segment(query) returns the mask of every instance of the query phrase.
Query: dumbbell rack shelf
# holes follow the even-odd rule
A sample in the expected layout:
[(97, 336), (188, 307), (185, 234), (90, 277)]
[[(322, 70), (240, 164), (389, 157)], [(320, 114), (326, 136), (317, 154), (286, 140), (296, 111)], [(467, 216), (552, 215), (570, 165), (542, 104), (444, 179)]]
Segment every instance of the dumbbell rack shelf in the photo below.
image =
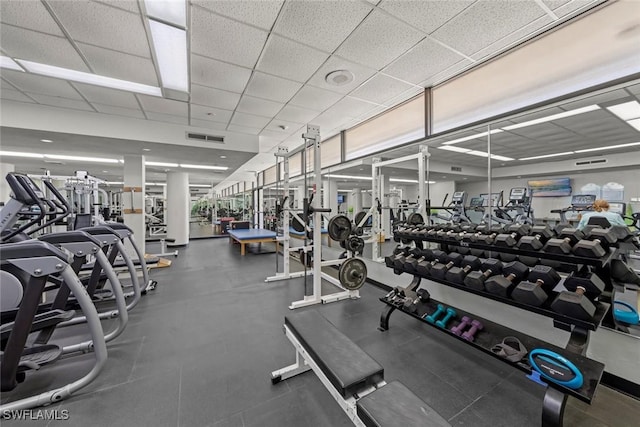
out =
[[(579, 368), (584, 378), (584, 383), (580, 389), (572, 389), (547, 381), (548, 387), (543, 401), (542, 422), (542, 427), (561, 427), (566, 400), (569, 395), (590, 404), (594, 397), (596, 389), (604, 371), (604, 365), (581, 355), (540, 340), (491, 321), (478, 317), (473, 314), (453, 307), (456, 311), (456, 319), (448, 323), (447, 330), (428, 323), (422, 316), (434, 313), (441, 302), (432, 299), (425, 303), (418, 303), (416, 312), (412, 313), (404, 310), (401, 305), (389, 301), (385, 296), (379, 299), (387, 306), (381, 315), (379, 330), (384, 331), (389, 330), (389, 318), (396, 309), (438, 330), (504, 362), (530, 375), (533, 370), (525, 360), (518, 362), (511, 362), (493, 353), (491, 349), (494, 345), (501, 342), (506, 337), (517, 337), (529, 351), (535, 348), (544, 348), (557, 353), (567, 358)], [(450, 331), (451, 328), (461, 323), (460, 319), (465, 316), (483, 323), (484, 329), (476, 333), (474, 342), (466, 340)], [(416, 289), (420, 283), (417, 277), (409, 288)]]

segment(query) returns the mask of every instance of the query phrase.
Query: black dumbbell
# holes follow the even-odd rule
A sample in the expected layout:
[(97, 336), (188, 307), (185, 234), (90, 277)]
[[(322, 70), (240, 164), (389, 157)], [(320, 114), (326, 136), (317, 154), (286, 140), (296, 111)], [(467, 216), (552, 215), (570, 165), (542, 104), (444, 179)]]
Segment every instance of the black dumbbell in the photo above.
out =
[(461, 266), (464, 256), (461, 254), (457, 252), (452, 252), (448, 254), (447, 259), (448, 262), (452, 262), (455, 266)]
[(596, 273), (589, 273), (585, 275), (571, 275), (566, 278), (563, 284), (566, 289), (570, 291), (574, 291), (579, 288), (584, 288), (586, 297), (593, 300), (597, 298), (605, 289), (605, 284)]
[(450, 331), (456, 335), (461, 336), (464, 330), (471, 324), (471, 320), (469, 317), (465, 316), (461, 319), (461, 321), (458, 325), (451, 328)]
[(575, 292), (569, 291), (562, 291), (551, 304), (551, 309), (556, 312), (573, 318), (587, 321), (592, 319), (595, 313), (596, 309), (595, 305), (585, 296), (586, 289), (582, 287), (578, 287)]
[(504, 264), (498, 259), (494, 258), (488, 258), (483, 261), (482, 262), (480, 269), (483, 271), (490, 270), (495, 274), (499, 274), (503, 271), (502, 270)]
[(471, 236), (471, 242), (485, 244), (489, 245), (494, 243), (495, 237), (496, 239), (497, 234), (493, 233), (489, 234), (485, 234), (475, 233), (475, 234)]
[(430, 255), (423, 260), (418, 262), (415, 267), (415, 274), (425, 277), (430, 277), (430, 271), (433, 265), (441, 260), (446, 260), (447, 254), (440, 250), (430, 250)]
[(530, 251), (537, 251), (543, 248), (544, 244), (551, 238), (554, 236), (553, 230), (547, 225), (532, 226), (530, 235), (521, 237), (517, 245), (518, 249)]
[(471, 322), (472, 325), (470, 329), (462, 334), (462, 338), (468, 341), (473, 342), (475, 339), (475, 335), (484, 328), (483, 324), (479, 321), (475, 319)]
[(448, 271), (455, 266), (453, 262), (449, 261), (446, 265), (440, 262), (433, 264), (430, 271), (430, 275), (434, 278), (444, 280)]
[(394, 260), (400, 256), (404, 256), (408, 255), (409, 251), (409, 247), (396, 247), (393, 252), (393, 254), (385, 257), (385, 262), (386, 266), (390, 268), (394, 268)]
[(468, 255), (464, 256), (460, 265), (460, 267), (464, 267), (469, 266), (474, 270), (481, 268), (482, 264), (481, 259), (476, 256), (471, 255)]
[(486, 290), (491, 293), (500, 296), (504, 297), (508, 297), (512, 288), (517, 284), (517, 278), (515, 274), (508, 274), (508, 276), (504, 276), (500, 275), (493, 276), (486, 280), (484, 284)]
[(514, 288), (511, 294), (512, 299), (528, 305), (536, 306), (540, 306), (545, 303), (548, 298), (548, 296), (544, 289), (545, 283), (542, 279), (538, 279), (534, 282), (530, 281), (522, 281)]
[(488, 278), (496, 273), (489, 269), (483, 272), (477, 271), (473, 271), (467, 274), (464, 280), (464, 284), (468, 287), (480, 291), (485, 291), (485, 283)]
[[(591, 258), (600, 258), (604, 256), (608, 253), (607, 249), (609, 245), (608, 242), (597, 239), (591, 240), (586, 240), (584, 239), (579, 241), (573, 246), (572, 251), (576, 256)], [(604, 244), (607, 247), (603, 247)]]
[(503, 265), (502, 271), (503, 275), (507, 275), (514, 274), (516, 277), (516, 283), (521, 281), (526, 278), (529, 272), (529, 268), (524, 264), (518, 261), (513, 261)]
[(394, 259), (394, 269), (402, 271), (404, 270), (404, 265), (407, 260), (414, 259), (420, 257), (421, 251), (422, 250), (415, 248), (409, 250), (404, 254), (397, 255)]
[(572, 227), (567, 227), (562, 229), (558, 235), (558, 238), (563, 239), (570, 239), (571, 246), (575, 245), (579, 240), (584, 239), (585, 235), (582, 231)]
[(544, 282), (544, 289), (547, 293), (551, 293), (556, 285), (560, 282), (561, 278), (554, 268), (549, 266), (543, 265), (536, 265), (530, 270), (528, 275), (527, 280), (531, 282), (535, 282), (540, 279)]
[(570, 254), (572, 249), (571, 238), (550, 238), (544, 246), (542, 250), (547, 253), (556, 254)]
[(430, 300), (430, 294), (426, 289), (422, 288), (421, 288), (417, 290), (417, 295), (420, 300), (420, 302), (426, 303), (427, 302)]
[(447, 281), (461, 285), (464, 284), (464, 280), (467, 275), (473, 270), (473, 266), (468, 265), (462, 268), (454, 266), (445, 273), (445, 278)]
[(530, 267), (532, 267), (536, 266), (539, 262), (539, 258), (521, 255), (518, 255), (518, 260), (522, 262), (524, 264)]
[(403, 270), (408, 273), (412, 274), (416, 274), (416, 268), (419, 262), (426, 260), (430, 260), (432, 256), (432, 251), (429, 249), (425, 249), (420, 251), (419, 257), (413, 256), (415, 257), (409, 257), (405, 259), (403, 266)]
[(494, 242), (495, 245), (501, 247), (513, 247), (517, 244), (519, 239), (521, 236), (517, 233), (511, 233), (509, 234), (505, 233), (501, 233), (496, 236)]

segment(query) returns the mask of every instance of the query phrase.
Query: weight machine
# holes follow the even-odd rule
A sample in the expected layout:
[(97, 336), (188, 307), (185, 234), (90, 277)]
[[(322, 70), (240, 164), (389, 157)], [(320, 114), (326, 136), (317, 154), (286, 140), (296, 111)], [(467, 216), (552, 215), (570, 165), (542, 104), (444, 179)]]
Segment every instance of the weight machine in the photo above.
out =
[[(307, 130), (302, 136), (304, 143), (304, 151), (311, 147), (314, 151), (314, 192), (310, 198), (303, 198), (302, 222), (305, 226), (305, 232), (304, 247), (292, 249), (297, 252), (301, 250), (303, 254), (302, 259), (304, 270), (300, 272), (290, 272), (290, 257), (291, 253), (289, 229), (291, 213), (299, 218), (299, 212), (292, 209), (287, 201), (289, 190), (289, 151), (281, 147), (275, 155), (283, 158), (283, 179), (284, 195), (278, 210), (282, 212), (282, 236), (278, 236), (276, 240), (282, 243), (283, 249), (284, 266), (282, 273), (277, 272), (277, 263), (278, 253), (276, 253), (276, 275), (265, 278), (265, 282), (270, 282), (300, 277), (304, 277), (305, 296), (302, 300), (292, 302), (289, 308), (293, 309), (323, 303), (329, 303), (349, 298), (356, 299), (360, 297), (358, 289), (363, 285), (366, 278), (366, 267), (363, 261), (350, 257), (352, 253), (347, 252), (347, 258), (323, 261), (321, 233), (323, 213), (330, 213), (331, 209), (321, 208), (319, 197), (314, 197), (321, 186), (321, 147), (319, 126), (308, 125)], [(321, 291), (322, 278), (343, 290), (323, 296)], [(323, 272), (321, 267), (340, 266), (339, 275), (341, 281)], [(329, 223), (329, 228), (333, 226), (337, 230), (344, 232), (345, 224), (337, 224), (334, 217)], [(313, 223), (312, 236), (312, 244), (308, 243), (307, 238), (310, 229), (309, 224), (311, 218)], [(358, 286), (354, 289), (349, 289), (350, 285), (349, 279), (357, 280)], [(307, 170), (305, 161), (304, 174), (304, 188), (307, 189)], [(310, 293), (308, 287), (307, 278), (310, 274), (313, 278)], [(348, 223), (349, 235), (351, 232), (351, 222), (348, 218), (339, 216), (335, 218), (345, 218)], [(307, 260), (311, 257), (312, 253), (312, 268), (307, 270), (308, 264)]]

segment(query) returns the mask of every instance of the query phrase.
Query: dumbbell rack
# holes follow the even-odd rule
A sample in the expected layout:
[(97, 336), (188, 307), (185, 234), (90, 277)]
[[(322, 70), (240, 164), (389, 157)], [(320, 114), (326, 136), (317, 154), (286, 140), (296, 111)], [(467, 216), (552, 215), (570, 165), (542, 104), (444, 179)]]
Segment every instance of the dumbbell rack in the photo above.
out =
[[(457, 315), (456, 320), (450, 321), (445, 329), (429, 323), (422, 316), (434, 313), (440, 302), (432, 299), (427, 302), (419, 302), (415, 313), (405, 311), (402, 306), (389, 301), (385, 296), (379, 300), (387, 305), (381, 316), (379, 329), (385, 331), (389, 329), (389, 317), (396, 310), (415, 318), (432, 327), (504, 362), (524, 372), (528, 375), (532, 374), (532, 369), (525, 361), (511, 362), (493, 353), (490, 349), (506, 337), (517, 337), (528, 350), (536, 348), (545, 348), (557, 353), (571, 360), (582, 372), (584, 379), (582, 387), (574, 390), (555, 383), (549, 382), (543, 403), (542, 422), (542, 427), (559, 427), (563, 425), (562, 418), (567, 399), (569, 395), (590, 404), (594, 397), (596, 389), (604, 372), (604, 365), (599, 362), (589, 359), (584, 356), (542, 341), (499, 324), (479, 317), (471, 313), (454, 308)], [(460, 320), (464, 315), (483, 323), (484, 328), (476, 334), (474, 342), (468, 341), (450, 331), (451, 328), (460, 324)], [(408, 289), (417, 289), (420, 283), (420, 278), (415, 276)]]

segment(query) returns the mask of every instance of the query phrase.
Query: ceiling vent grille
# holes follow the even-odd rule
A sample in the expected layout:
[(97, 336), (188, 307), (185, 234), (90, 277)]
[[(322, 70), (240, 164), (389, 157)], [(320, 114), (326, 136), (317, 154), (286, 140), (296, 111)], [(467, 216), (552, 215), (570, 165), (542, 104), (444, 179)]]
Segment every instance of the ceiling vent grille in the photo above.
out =
[(577, 166), (581, 166), (593, 164), (600, 164), (607, 163), (607, 160), (605, 159), (596, 159), (594, 160), (579, 161), (575, 162), (576, 167)]
[(224, 144), (224, 137), (220, 136), (209, 135), (196, 133), (187, 132), (186, 135), (187, 139), (189, 139), (203, 141), (220, 144)]
[(452, 166), (451, 167), (451, 171), (454, 172), (462, 172), (462, 167)]

